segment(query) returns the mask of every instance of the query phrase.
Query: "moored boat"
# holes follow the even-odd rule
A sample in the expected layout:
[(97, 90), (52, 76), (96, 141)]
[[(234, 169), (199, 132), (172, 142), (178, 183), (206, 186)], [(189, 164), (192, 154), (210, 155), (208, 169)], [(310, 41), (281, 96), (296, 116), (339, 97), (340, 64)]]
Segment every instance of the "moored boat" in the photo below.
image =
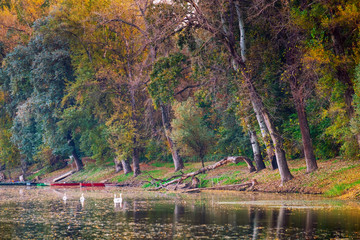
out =
[(105, 183), (80, 183), (80, 187), (105, 187)]
[(0, 182), (0, 186), (48, 186), (44, 183), (40, 183), (26, 182)]

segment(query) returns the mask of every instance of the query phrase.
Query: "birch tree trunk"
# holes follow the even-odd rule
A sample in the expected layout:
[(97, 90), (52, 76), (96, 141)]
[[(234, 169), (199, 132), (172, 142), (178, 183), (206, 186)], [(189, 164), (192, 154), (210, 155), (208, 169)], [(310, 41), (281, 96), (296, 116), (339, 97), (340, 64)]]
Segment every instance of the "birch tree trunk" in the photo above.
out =
[(283, 148), (283, 144), (281, 136), (273, 124), (269, 114), (263, 104), (262, 100), (258, 94), (250, 78), (247, 76), (246, 71), (242, 71), (243, 76), (244, 76), (247, 87), (249, 91), (251, 101), (258, 107), (264, 119), (266, 126), (270, 133), (271, 138), (275, 146), (275, 154), (281, 178), (282, 184), (292, 179), (293, 177), (290, 172), (286, 159), (285, 152)]
[(250, 124), (248, 122), (248, 126), (251, 145), (254, 155), (254, 161), (256, 166), (256, 170), (259, 171), (263, 170), (263, 169), (267, 167), (265, 165), (262, 157), (260, 148), (256, 133), (253, 129), (252, 131)]
[(254, 160), (256, 167), (257, 171), (261, 171), (261, 170), (266, 168), (265, 164), (264, 164), (260, 149), (260, 147), (257, 138), (256, 132), (251, 129), (248, 130), (252, 147), (254, 155)]
[(273, 144), (271, 140), (271, 138), (263, 118), (261, 114), (259, 109), (258, 109), (257, 105), (252, 102), (253, 109), (255, 113), (257, 121), (259, 125), (261, 133), (266, 149), (268, 160), (270, 164), (272, 170), (274, 170), (278, 168), (276, 160), (275, 152)]
[[(253, 82), (253, 81), (249, 75), (248, 69), (245, 63), (246, 57), (244, 56), (245, 52), (241, 48), (241, 58), (236, 50), (236, 46), (233, 39), (229, 41), (225, 41), (229, 51), (233, 58), (237, 63), (239, 70), (243, 77), (245, 81), (246, 86), (249, 91), (250, 99), (255, 110), (256, 108), (260, 112), (264, 120), (266, 126), (270, 133), (271, 138), (275, 146), (275, 154), (281, 178), (282, 183), (291, 180), (293, 178), (288, 167), (281, 137), (274, 125), (270, 117), (268, 112), (265, 107), (262, 100), (258, 94)], [(242, 17), (240, 9), (237, 2), (235, 3), (236, 13), (238, 18), (240, 35), (240, 46), (245, 47), (245, 35)], [(232, 7), (231, 11), (235, 11)]]
[(237, 15), (239, 23), (240, 39), (240, 46), (245, 46), (245, 37), (244, 26), (240, 25), (243, 23), (242, 16), (237, 5), (233, 0), (229, 0), (229, 5), (230, 17), (228, 22), (229, 26), (229, 30), (228, 33), (224, 32), (217, 26), (213, 25), (211, 21), (204, 14), (204, 12), (195, 0), (186, 0), (193, 8), (191, 14), (196, 20), (196, 25), (213, 34), (219, 38), (230, 55), (233, 62), (237, 65), (238, 71), (242, 76), (249, 95), (250, 100), (259, 110), (264, 120), (266, 126), (269, 132), (274, 145), (276, 158), (281, 178), (282, 184), (292, 179), (293, 178), (288, 167), (281, 137), (274, 125), (267, 110), (264, 105), (254, 85), (253, 80), (250, 75), (250, 72), (244, 60), (246, 60), (245, 51), (241, 51), (242, 57), (237, 51), (237, 45), (235, 41), (233, 29), (234, 19), (234, 15)]
[[(256, 115), (256, 119), (257, 119), (260, 129), (264, 142), (266, 149), (267, 154), (270, 165), (273, 170), (277, 169), (278, 166), (277, 166), (275, 154), (274, 147), (271, 141), (271, 139), (268, 131), (264, 122), (264, 120), (257, 105), (252, 102), (253, 109)], [(237, 2), (234, 4), (236, 9), (236, 13), (238, 20), (240, 36), (239, 45), (240, 45), (241, 57), (242, 62), (245, 63), (246, 61), (246, 53), (245, 32), (245, 28), (244, 23), (239, 4)]]

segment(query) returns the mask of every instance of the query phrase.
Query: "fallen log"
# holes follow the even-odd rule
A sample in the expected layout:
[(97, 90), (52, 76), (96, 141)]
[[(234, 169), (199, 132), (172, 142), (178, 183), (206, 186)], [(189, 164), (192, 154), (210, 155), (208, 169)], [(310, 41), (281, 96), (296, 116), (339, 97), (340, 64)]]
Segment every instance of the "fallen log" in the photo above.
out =
[(204, 188), (190, 189), (183, 192), (185, 193), (200, 192), (202, 190), (229, 190), (244, 191), (248, 188), (252, 186), (252, 183), (246, 183), (244, 184), (240, 184), (228, 185), (213, 187)]
[(71, 170), (73, 171), (70, 171), (58, 177), (53, 179), (53, 182), (57, 182), (71, 175), (77, 171)]
[(194, 172), (183, 174), (180, 178), (172, 180), (168, 182), (163, 184), (162, 183), (160, 187), (156, 188), (159, 189), (163, 188), (172, 184), (176, 184), (175, 190), (177, 189), (178, 185), (188, 178), (192, 178), (199, 174), (204, 173), (208, 171), (210, 171), (227, 164), (229, 163), (233, 163), (237, 164), (241, 161), (245, 161), (247, 163), (249, 170), (249, 172), (253, 172), (257, 170), (255, 168), (252, 164), (251, 160), (246, 157), (240, 156), (233, 156), (231, 157), (227, 157), (211, 165), (202, 168)]
[(201, 191), (202, 190), (233, 190), (240, 191), (251, 190), (255, 187), (254, 186), (258, 184), (258, 183), (255, 178), (251, 182), (239, 184), (227, 185), (213, 187), (203, 188), (192, 189), (184, 191), (184, 193), (197, 193)]

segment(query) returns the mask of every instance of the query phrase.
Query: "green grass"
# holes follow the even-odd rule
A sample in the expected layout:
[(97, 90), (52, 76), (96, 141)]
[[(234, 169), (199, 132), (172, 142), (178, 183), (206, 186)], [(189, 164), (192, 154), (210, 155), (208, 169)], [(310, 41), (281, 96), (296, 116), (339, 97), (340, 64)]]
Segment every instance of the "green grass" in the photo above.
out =
[(350, 165), (346, 167), (344, 167), (338, 170), (334, 171), (334, 173), (340, 173), (345, 171), (348, 170), (352, 169), (360, 165), (356, 164), (353, 164), (355, 165)]
[(43, 168), (36, 173), (29, 176), (27, 176), (28, 181), (29, 180), (33, 180), (35, 177), (43, 175), (49, 172), (49, 168), (47, 167), (45, 167)]
[(174, 164), (173, 163), (163, 162), (155, 162), (151, 164), (151, 166), (156, 167), (163, 167), (170, 168), (174, 168)]
[(324, 193), (324, 196), (330, 197), (334, 197), (342, 195), (344, 192), (353, 187), (360, 184), (360, 180), (357, 180), (357, 181), (350, 183), (345, 183), (337, 184), (335, 185)]
[(97, 166), (94, 164), (89, 164), (82, 170), (72, 175), (68, 180), (71, 181), (78, 182), (85, 181), (89, 181), (93, 182), (101, 180), (112, 171), (114, 170), (113, 168), (105, 166)]
[(243, 182), (248, 181), (248, 178), (244, 179), (241, 179), (229, 177), (229, 178), (224, 181), (223, 184), (226, 185), (239, 184)]
[(151, 177), (156, 178), (162, 179), (166, 179), (167, 178), (163, 176), (166, 176), (167, 172), (167, 170), (165, 169), (153, 169), (155, 170), (145, 171), (141, 172), (144, 173), (139, 177), (144, 177), (145, 180), (149, 180), (150, 182), (151, 178)]
[(304, 166), (302, 167), (290, 169), (291, 172), (298, 172), (306, 169), (306, 166)]
[(123, 174), (115, 177), (111, 179), (111, 182), (122, 182), (127, 180), (133, 176), (133, 175), (132, 171), (131, 173)]

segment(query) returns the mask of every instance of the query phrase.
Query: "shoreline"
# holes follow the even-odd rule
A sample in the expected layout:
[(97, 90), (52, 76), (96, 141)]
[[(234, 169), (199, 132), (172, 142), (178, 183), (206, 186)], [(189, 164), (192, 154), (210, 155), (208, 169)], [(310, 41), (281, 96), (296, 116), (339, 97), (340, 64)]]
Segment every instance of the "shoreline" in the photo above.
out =
[[(282, 186), (278, 170), (263, 169), (262, 171), (249, 173), (246, 164), (242, 162), (238, 164), (230, 164), (196, 176), (199, 178), (199, 188), (213, 187), (247, 183), (256, 178), (257, 184), (253, 186), (252, 192), (281, 194), (294, 193), (314, 195), (333, 198), (360, 200), (360, 163), (356, 161), (337, 158), (318, 161), (319, 169), (312, 173), (306, 173), (306, 167), (304, 159), (292, 160), (289, 161), (290, 170), (294, 178)], [(111, 183), (125, 185), (124, 188), (134, 187), (144, 189), (150, 189), (153, 187), (150, 183), (153, 178), (157, 178), (166, 179), (180, 172), (174, 173), (172, 163), (141, 163), (142, 174), (134, 178), (131, 173), (125, 175), (121, 172), (115, 173), (114, 167), (110, 164), (101, 166), (90, 164), (80, 171), (75, 173), (60, 182), (92, 182)], [(70, 169), (70, 166), (62, 169), (42, 175), (41, 174), (38, 182), (49, 183), (54, 179)], [(183, 172), (187, 173), (195, 171), (201, 168), (201, 163), (186, 163)], [(36, 174), (28, 176), (29, 180), (34, 179)], [(214, 162), (207, 162), (207, 166)], [(201, 189), (205, 191), (211, 190)]]

